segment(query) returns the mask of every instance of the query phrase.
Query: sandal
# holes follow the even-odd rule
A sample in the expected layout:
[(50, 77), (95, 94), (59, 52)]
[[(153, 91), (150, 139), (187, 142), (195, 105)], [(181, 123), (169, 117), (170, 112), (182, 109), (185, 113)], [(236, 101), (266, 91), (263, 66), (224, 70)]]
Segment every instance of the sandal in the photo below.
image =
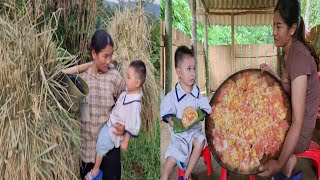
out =
[(179, 168), (184, 171), (186, 170), (187, 166), (187, 162), (181, 162), (177, 160), (176, 159), (176, 163)]
[(295, 173), (290, 177), (288, 177), (281, 172), (277, 173), (274, 177), (274, 180), (298, 180), (302, 179), (303, 175), (304, 174), (300, 171), (296, 173)]
[(92, 172), (93, 171), (88, 172), (84, 179), (85, 180), (86, 180), (88, 176), (88, 180), (98, 180), (102, 179), (103, 175), (103, 172), (100, 170), (99, 170), (97, 175), (95, 177)]

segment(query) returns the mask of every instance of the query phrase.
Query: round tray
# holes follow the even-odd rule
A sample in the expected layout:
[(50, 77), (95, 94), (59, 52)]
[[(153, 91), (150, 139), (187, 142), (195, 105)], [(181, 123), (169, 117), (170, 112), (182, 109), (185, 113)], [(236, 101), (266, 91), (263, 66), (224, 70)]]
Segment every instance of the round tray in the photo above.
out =
[[(267, 84), (266, 89), (276, 85), (280, 86), (283, 99), (283, 105), (287, 109), (285, 119), (290, 127), (291, 121), (291, 106), (289, 97), (282, 87), (281, 82), (275, 77), (271, 73), (267, 72), (261, 73), (261, 69), (247, 69), (238, 72), (232, 75), (225, 80), (219, 87), (213, 96), (210, 102), (211, 108), (218, 103), (224, 103), (220, 101), (219, 96), (222, 92), (222, 91), (226, 89), (225, 86), (227, 86), (228, 82), (234, 81), (235, 82), (244, 77), (243, 74), (248, 74), (248, 76), (254, 76), (259, 78), (263, 78), (264, 82)], [(259, 165), (250, 171), (242, 171), (236, 168), (232, 168), (222, 161), (218, 152), (214, 147), (213, 138), (212, 134), (215, 127), (214, 121), (212, 120), (215, 115), (213, 112), (211, 115), (206, 116), (205, 123), (205, 130), (207, 139), (211, 152), (218, 163), (225, 168), (230, 171), (239, 174), (247, 175), (251, 174), (255, 174), (259, 173)], [(267, 154), (269, 155), (264, 154), (262, 159), (259, 159), (261, 164), (265, 164), (268, 160), (277, 158), (280, 154), (282, 147), (284, 139), (282, 140), (280, 148), (279, 148), (274, 155)], [(287, 132), (286, 130), (285, 136)], [(225, 135), (228, 136), (228, 134)], [(256, 138), (255, 141), (256, 143)]]

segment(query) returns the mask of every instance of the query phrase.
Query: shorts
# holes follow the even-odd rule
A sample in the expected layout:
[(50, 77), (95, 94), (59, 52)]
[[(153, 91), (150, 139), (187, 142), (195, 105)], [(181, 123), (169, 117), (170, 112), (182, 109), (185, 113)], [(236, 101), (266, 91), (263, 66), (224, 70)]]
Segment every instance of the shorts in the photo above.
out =
[(114, 143), (111, 138), (109, 130), (109, 127), (106, 125), (104, 125), (99, 134), (96, 146), (96, 149), (97, 155), (102, 157), (108, 153), (108, 152), (114, 148)]

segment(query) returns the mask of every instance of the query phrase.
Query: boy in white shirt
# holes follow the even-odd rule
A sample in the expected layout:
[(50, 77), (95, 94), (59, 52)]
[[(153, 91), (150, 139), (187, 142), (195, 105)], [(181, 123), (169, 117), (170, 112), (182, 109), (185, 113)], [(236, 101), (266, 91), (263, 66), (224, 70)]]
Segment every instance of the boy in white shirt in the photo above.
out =
[(172, 119), (173, 114), (178, 118), (182, 118), (184, 109), (189, 106), (196, 110), (199, 108), (206, 114), (210, 114), (212, 110), (207, 98), (201, 95), (199, 87), (195, 83), (195, 62), (193, 53), (187, 46), (179, 46), (175, 53), (175, 67), (179, 80), (174, 89), (166, 95), (161, 103), (160, 111), (162, 119), (169, 124), (169, 130), (171, 134), (171, 140), (166, 153), (165, 156), (166, 161), (163, 173), (161, 179), (163, 180), (167, 180), (175, 165), (177, 164), (180, 168), (185, 169), (186, 167), (184, 177), (179, 177), (179, 180), (184, 180), (188, 178), (194, 168), (200, 157), (201, 153), (205, 146), (206, 142), (206, 137), (201, 133), (202, 125), (200, 121), (186, 131), (179, 133), (173, 133), (173, 127), (174, 123)]

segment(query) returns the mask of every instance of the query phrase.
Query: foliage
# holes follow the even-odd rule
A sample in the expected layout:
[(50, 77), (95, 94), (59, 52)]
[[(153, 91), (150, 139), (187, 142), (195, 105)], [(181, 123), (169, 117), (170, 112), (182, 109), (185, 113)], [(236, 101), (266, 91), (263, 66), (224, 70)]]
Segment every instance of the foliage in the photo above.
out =
[[(310, 2), (309, 13), (310, 11), (308, 25), (308, 29), (312, 28), (320, 24), (320, 1), (318, 0), (308, 0)], [(303, 18), (304, 17), (306, 12), (306, 2), (307, 0), (300, 0), (301, 4), (302, 10), (301, 8), (302, 14), (301, 12)]]
[[(273, 44), (272, 30), (272, 26), (235, 26), (235, 44)], [(188, 0), (172, 0), (172, 5), (173, 9), (172, 14), (172, 26), (185, 34), (191, 38), (192, 18), (191, 13), (189, 7)], [(208, 27), (208, 45), (222, 45), (231, 44), (231, 26), (220, 26), (214, 25)], [(320, 1), (316, 0), (310, 0), (310, 12), (309, 23), (310, 27), (314, 27), (315, 25), (320, 24)], [(197, 37), (200, 42), (204, 42), (204, 24), (197, 24)], [(165, 0), (161, 0), (161, 19), (164, 20), (165, 18)], [(306, 13), (305, 12), (305, 4), (306, 0), (302, 0), (302, 14)]]
[(149, 55), (150, 53), (150, 60), (155, 68), (156, 71), (155, 72), (156, 79), (158, 80), (158, 79), (160, 75), (160, 40), (161, 36), (160, 31), (160, 23), (159, 19), (155, 19), (153, 23), (151, 29), (151, 35), (150, 39), (151, 41), (150, 50)]
[(134, 138), (130, 140), (128, 150), (127, 152), (121, 154), (122, 172), (122, 179), (139, 179), (154, 180), (160, 178), (160, 131), (159, 119), (158, 122), (153, 125), (153, 130), (154, 134), (152, 135), (152, 139), (148, 138), (147, 132), (142, 131), (139, 133), (138, 138)]
[[(177, 29), (189, 36), (191, 36), (192, 18), (191, 13), (189, 9), (188, 2), (187, 0), (172, 0), (172, 8), (173, 6), (172, 13), (172, 26)], [(165, 18), (165, 0), (161, 0), (160, 5), (160, 16), (163, 21)]]

